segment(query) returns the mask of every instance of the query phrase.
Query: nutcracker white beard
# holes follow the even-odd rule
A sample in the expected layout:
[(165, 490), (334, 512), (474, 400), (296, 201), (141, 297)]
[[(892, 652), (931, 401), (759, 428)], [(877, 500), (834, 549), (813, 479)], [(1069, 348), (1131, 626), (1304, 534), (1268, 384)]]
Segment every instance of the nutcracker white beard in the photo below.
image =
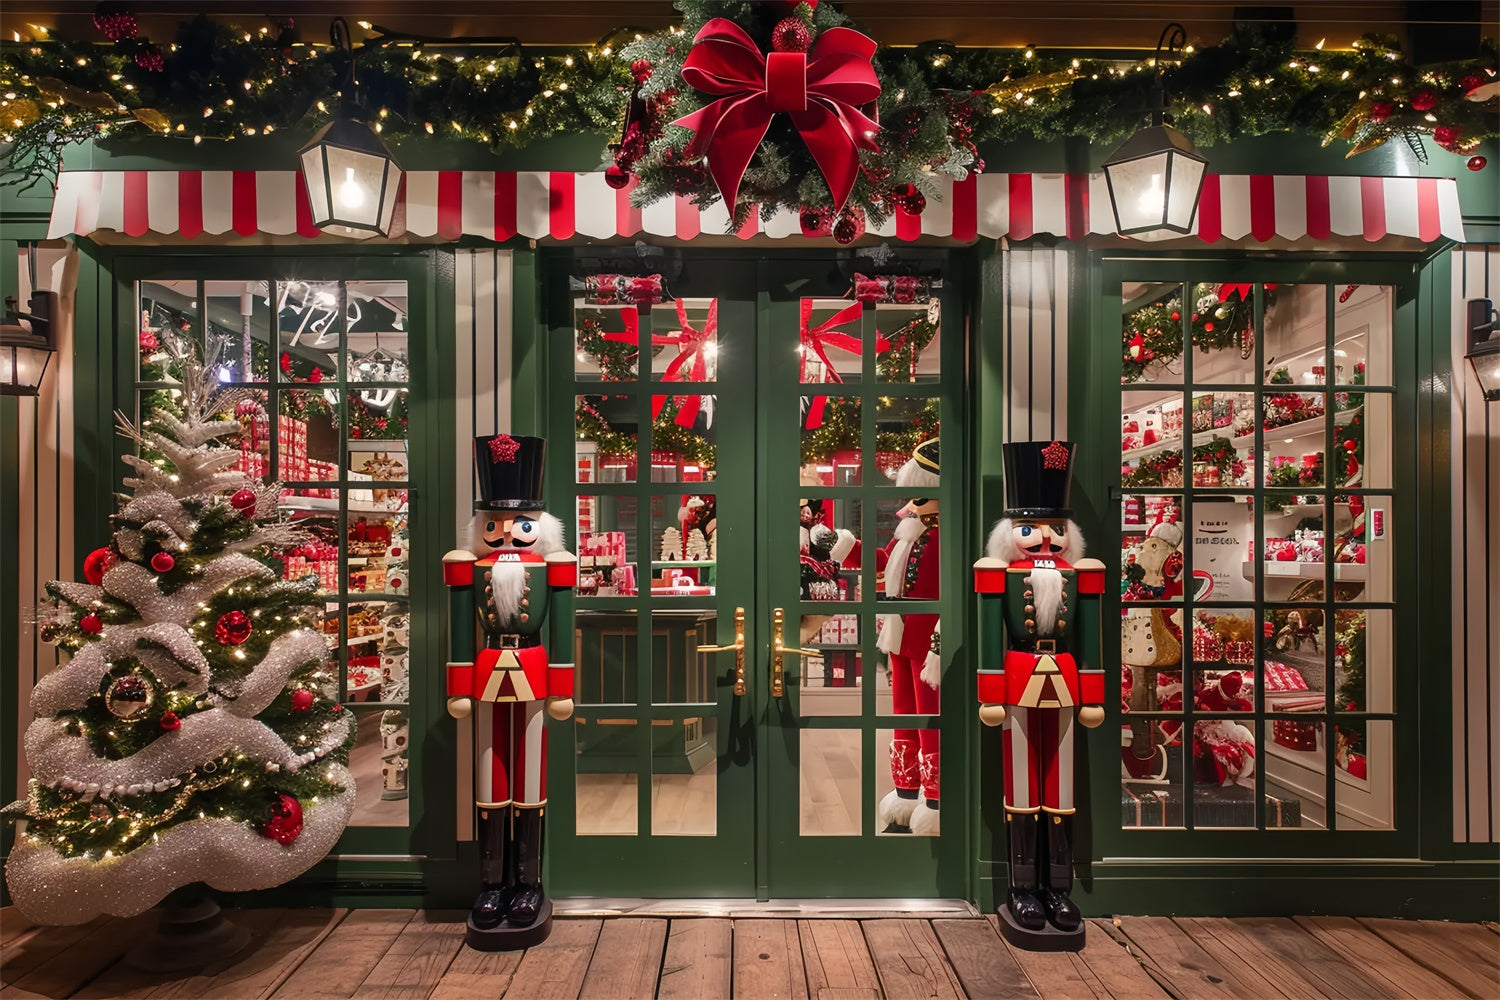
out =
[(907, 562), (915, 542), (927, 528), (919, 517), (907, 517), (900, 520), (893, 533), (894, 541), (887, 564), (885, 579), (885, 596), (893, 598), (901, 597), (905, 579)]
[(1037, 634), (1041, 636), (1055, 635), (1059, 609), (1063, 606), (1063, 578), (1060, 570), (1039, 568), (1033, 568), (1028, 578), (1033, 592), (1033, 602), (1036, 608), (1034, 619), (1037, 623)]
[(501, 622), (513, 621), (519, 610), (526, 583), (526, 571), (524, 563), (498, 562), (491, 567), (490, 571), (494, 608)]

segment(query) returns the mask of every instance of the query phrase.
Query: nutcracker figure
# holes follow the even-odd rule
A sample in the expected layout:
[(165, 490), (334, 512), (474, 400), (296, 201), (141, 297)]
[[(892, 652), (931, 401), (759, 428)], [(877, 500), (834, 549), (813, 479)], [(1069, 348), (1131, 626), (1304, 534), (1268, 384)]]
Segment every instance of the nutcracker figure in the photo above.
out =
[[(897, 473), (896, 484), (928, 495), (911, 498), (897, 513), (898, 522), (890, 542), (877, 553), (877, 570), (884, 598), (934, 601), (939, 598), (940, 565), (939, 502), (934, 495), (939, 484), (939, 442), (936, 438), (922, 443)], [(884, 832), (936, 836), (940, 832), (939, 733), (935, 728), (897, 728), (890, 747), (893, 788), (880, 802), (877, 815)], [(938, 613), (881, 614), (877, 648), (888, 656), (893, 714), (935, 716), (939, 713), (940, 625)]]
[[(539, 943), (550, 933), (552, 908), (541, 887), (543, 822), (546, 800), (547, 739), (542, 709), (558, 720), (572, 716), (574, 664), (549, 662), (543, 635), (553, 592), (576, 584), (576, 557), (565, 550), (562, 522), (544, 511), (541, 497), (545, 440), (501, 434), (475, 440), (475, 458), (481, 497), (475, 504), (475, 553), (457, 549), (444, 556), (444, 579), (450, 594), (451, 661), (447, 664), (447, 710), (455, 719), (474, 715), (475, 789), (481, 857), (481, 889), (468, 918), (467, 941), (472, 948), (490, 951), (521, 949)], [(551, 615), (552, 648), (571, 650), (571, 624)], [(484, 644), (475, 655), (475, 615)]]
[(1083, 540), (1068, 508), (1074, 445), (1068, 441), (1010, 443), (1003, 446), (1007, 510), (988, 538), (986, 556), (975, 563), (975, 588), (980, 596), (981, 669), (977, 678), (981, 720), (988, 726), (1003, 725), (1004, 810), (1009, 843), (1010, 881), (1007, 904), (999, 909), (1001, 931), (1017, 947), (1039, 950), (1077, 950), (1084, 945), (1081, 915), (1072, 900), (1073, 724), (1095, 727), (1104, 720), (1104, 672), (1084, 668), (1076, 656), (1084, 607), (1097, 619), (1097, 604), (1079, 599), (1103, 594), (1104, 563), (1082, 558)]

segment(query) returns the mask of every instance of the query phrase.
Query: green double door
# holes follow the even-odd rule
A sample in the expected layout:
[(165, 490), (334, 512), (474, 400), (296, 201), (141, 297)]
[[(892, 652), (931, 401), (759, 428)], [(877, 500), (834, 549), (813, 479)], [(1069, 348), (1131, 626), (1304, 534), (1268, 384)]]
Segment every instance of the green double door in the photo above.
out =
[[(830, 256), (785, 258), (688, 252), (665, 280), (663, 301), (636, 306), (630, 296), (643, 282), (594, 273), (581, 257), (559, 258), (548, 351), (549, 496), (580, 556), (580, 583), (572, 601), (578, 686), (576, 716), (550, 729), (549, 887), (558, 896), (774, 898), (825, 897), (956, 897), (966, 895), (970, 817), (964, 719), (970, 708), (961, 660), (968, 554), (963, 551), (963, 328), (941, 256), (920, 263), (921, 281), (886, 282), (903, 301), (859, 301), (850, 265)], [(955, 468), (919, 489), (944, 512), (919, 549), (947, 570), (925, 574), (921, 600), (904, 596), (907, 559), (891, 562), (895, 583), (886, 583), (885, 554), (913, 488), (895, 484), (915, 445), (938, 435)], [(942, 620), (951, 639), (938, 678), (919, 661), (893, 660), (877, 647), (893, 616), (925, 614)], [(891, 822), (882, 807), (897, 782), (922, 788), (898, 815), (929, 811), (916, 826)], [(893, 770), (892, 743), (912, 748)]]

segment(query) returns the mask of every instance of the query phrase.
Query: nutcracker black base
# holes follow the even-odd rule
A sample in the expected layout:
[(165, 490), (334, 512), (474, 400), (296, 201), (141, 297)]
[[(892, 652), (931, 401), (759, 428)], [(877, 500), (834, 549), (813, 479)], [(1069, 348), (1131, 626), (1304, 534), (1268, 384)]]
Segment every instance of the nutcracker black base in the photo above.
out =
[(544, 899), (536, 919), (532, 924), (522, 927), (511, 926), (505, 923), (493, 928), (486, 929), (477, 927), (471, 918), (467, 921), (466, 944), (471, 948), (478, 951), (514, 951), (532, 947), (545, 941), (551, 933), (553, 921), (553, 907), (550, 899)]
[(1081, 923), (1074, 931), (1063, 931), (1049, 924), (1038, 930), (1029, 930), (1018, 924), (1006, 905), (1002, 903), (998, 908), (998, 927), (1003, 938), (1012, 945), (1023, 950), (1041, 952), (1082, 951), (1086, 940), (1086, 923)]

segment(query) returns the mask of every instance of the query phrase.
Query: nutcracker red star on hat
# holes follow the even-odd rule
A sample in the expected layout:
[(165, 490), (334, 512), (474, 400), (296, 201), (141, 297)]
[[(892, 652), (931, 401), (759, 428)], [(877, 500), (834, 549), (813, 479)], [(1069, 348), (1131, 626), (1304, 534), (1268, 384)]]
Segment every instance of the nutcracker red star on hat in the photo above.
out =
[(1082, 599), (1103, 594), (1105, 566), (1099, 560), (1083, 558), (1083, 539), (1068, 507), (1075, 445), (1067, 441), (1011, 443), (1003, 445), (1007, 509), (989, 536), (985, 557), (974, 563), (975, 587), (980, 596), (981, 666), (977, 675), (981, 720), (987, 725), (1003, 725), (1004, 806), (1010, 853), (1010, 883), (1007, 902), (1000, 910), (1002, 933), (1017, 947), (1074, 949), (1083, 947), (1081, 915), (1069, 895), (1073, 884), (1072, 817), (1074, 813), (1074, 722), (1093, 728), (1103, 722), (1104, 673), (1084, 666), (1078, 658), (1079, 616), (1089, 605), (1097, 628), (1097, 604)]
[[(543, 627), (550, 622), (552, 648), (571, 650), (571, 622), (548, 613), (554, 593), (576, 585), (576, 557), (565, 549), (563, 523), (543, 509), (542, 492), (545, 440), (501, 434), (475, 439), (475, 461), (481, 496), (475, 503), (474, 544), (479, 553), (456, 549), (444, 555), (444, 580), (450, 591), (451, 657), (446, 670), (447, 709), (454, 718), (474, 717), (475, 791), (481, 854), (481, 890), (469, 914), (467, 942), (478, 950), (512, 950), (540, 943), (550, 932), (552, 907), (541, 884), (543, 820), (546, 803), (547, 738), (543, 710), (560, 721), (572, 716), (574, 664), (549, 662)], [(475, 652), (476, 623), (484, 644)]]
[[(940, 570), (939, 503), (935, 493), (940, 482), (939, 441), (935, 438), (919, 444), (896, 476), (896, 484), (914, 492), (898, 513), (898, 522), (890, 542), (876, 554), (884, 598), (935, 601), (939, 598)], [(935, 836), (939, 833), (940, 769), (939, 734), (936, 728), (897, 728), (890, 747), (893, 788), (879, 803), (877, 819), (884, 832)], [(932, 716), (939, 715), (940, 621), (936, 612), (881, 615), (877, 646), (889, 659), (893, 714)]]

